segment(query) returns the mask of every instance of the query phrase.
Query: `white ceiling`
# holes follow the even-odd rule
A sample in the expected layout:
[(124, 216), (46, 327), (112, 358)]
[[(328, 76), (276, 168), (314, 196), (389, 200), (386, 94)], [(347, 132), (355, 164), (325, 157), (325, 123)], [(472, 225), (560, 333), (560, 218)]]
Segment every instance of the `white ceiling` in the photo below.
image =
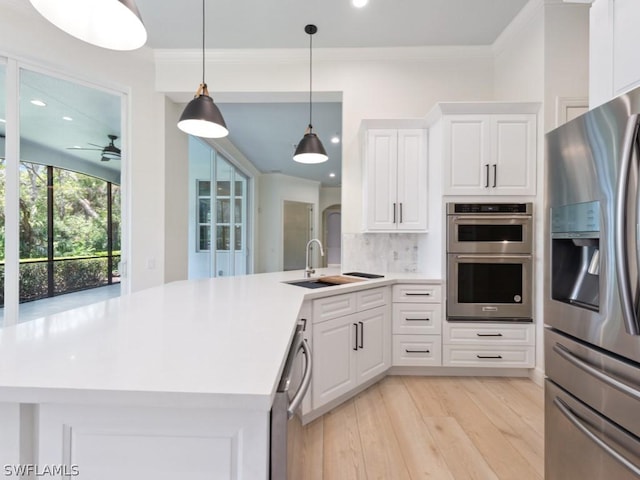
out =
[[(350, 0), (207, 0), (207, 48), (223, 49), (246, 48), (309, 48), (309, 38), (304, 32), (305, 24), (314, 23), (319, 29), (314, 38), (314, 47), (379, 47), (457, 45), (491, 45), (528, 0), (373, 0), (363, 9), (352, 8)], [(289, 99), (280, 103), (263, 103), (251, 99), (235, 100), (231, 103), (217, 100), (230, 130), (230, 139), (262, 172), (279, 171), (286, 174), (313, 178), (331, 186), (340, 184), (341, 147), (331, 144), (330, 137), (341, 131), (341, 103), (332, 97), (327, 104), (315, 106), (321, 96), (314, 96), (314, 128), (322, 140), (331, 160), (322, 166), (302, 167), (290, 161), (295, 143), (301, 139), (308, 120), (308, 102), (298, 94), (299, 104)], [(78, 95), (79, 90), (66, 82), (45, 81), (46, 87), (32, 78), (25, 84), (21, 103), (23, 138), (49, 148), (99, 163), (100, 151), (68, 151), (69, 146), (105, 145), (109, 134), (120, 135), (118, 114), (104, 115), (105, 109), (119, 108), (119, 100), (95, 90), (95, 98)], [(202, 0), (136, 0), (149, 35), (147, 47), (158, 49), (200, 49), (202, 40)], [(48, 96), (47, 124), (43, 124), (46, 109), (35, 110), (24, 101), (39, 92)], [(74, 122), (55, 121), (66, 110), (73, 111)], [(0, 94), (0, 119), (3, 115), (3, 96)], [(338, 174), (335, 179), (328, 179), (330, 170)], [(119, 168), (114, 161), (104, 167)], [(4, 132), (4, 125), (0, 122), (0, 134)], [(113, 102), (109, 108), (104, 105), (109, 100)], [(34, 16), (39, 14), (29, 5)], [(0, 5), (12, 0), (0, 0)]]
[[(497, 37), (527, 2), (527, 0), (370, 0), (369, 5), (360, 9), (352, 7), (350, 0), (230, 0), (216, 1), (208, 0), (206, 5), (207, 37), (207, 48), (299, 48), (308, 46), (308, 39), (303, 27), (310, 22), (318, 26), (318, 32), (314, 38), (314, 45), (320, 47), (386, 47), (440, 45), (491, 45)], [(202, 0), (135, 0), (149, 34), (148, 46), (155, 48), (200, 48), (201, 42)]]

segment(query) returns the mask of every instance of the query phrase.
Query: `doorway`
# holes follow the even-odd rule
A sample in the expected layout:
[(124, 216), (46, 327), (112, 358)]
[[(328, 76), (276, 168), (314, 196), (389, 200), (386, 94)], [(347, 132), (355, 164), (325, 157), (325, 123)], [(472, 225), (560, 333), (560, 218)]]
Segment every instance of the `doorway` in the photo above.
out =
[(325, 261), (324, 266), (329, 267), (340, 267), (341, 261), (341, 205), (332, 205), (324, 210), (323, 215), (323, 244), (325, 247)]
[(293, 201), (284, 201), (283, 212), (283, 270), (298, 270), (306, 268), (306, 246), (308, 242), (313, 236), (313, 204)]

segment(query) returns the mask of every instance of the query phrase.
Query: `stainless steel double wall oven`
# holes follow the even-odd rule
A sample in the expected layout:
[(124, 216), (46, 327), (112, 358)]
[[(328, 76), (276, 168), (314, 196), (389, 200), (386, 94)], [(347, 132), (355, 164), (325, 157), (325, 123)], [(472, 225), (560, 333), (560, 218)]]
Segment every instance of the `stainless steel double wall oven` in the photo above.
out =
[(447, 208), (447, 267), (448, 279), (447, 316), (449, 321), (532, 321), (533, 220), (531, 203), (448, 203)]

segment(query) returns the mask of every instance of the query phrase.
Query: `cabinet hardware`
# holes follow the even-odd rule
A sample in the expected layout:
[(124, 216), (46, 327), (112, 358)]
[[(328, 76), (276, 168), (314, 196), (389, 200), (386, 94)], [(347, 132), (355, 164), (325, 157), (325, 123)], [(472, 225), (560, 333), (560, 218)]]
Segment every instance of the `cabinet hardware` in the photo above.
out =
[(430, 321), (430, 319), (428, 318), (407, 318), (404, 320), (409, 321)]
[(301, 321), (303, 326), (302, 331), (306, 331), (307, 321), (307, 319), (305, 318), (303, 318), (299, 321)]
[(362, 321), (361, 321), (359, 322), (358, 322), (360, 326), (360, 341), (359, 348), (363, 349), (364, 348), (363, 344), (364, 330), (364, 325)]
[(477, 355), (477, 358), (480, 359), (501, 359), (504, 358), (500, 355)]
[(399, 206), (399, 223), (403, 223), (403, 203), (400, 203)]
[(431, 352), (428, 350), (411, 350), (405, 349), (405, 352), (408, 353), (422, 353), (427, 354)]
[(483, 334), (477, 333), (477, 336), (480, 337), (500, 337), (504, 336), (500, 333), (492, 334)]
[(493, 188), (496, 188), (497, 184), (497, 164), (493, 164)]
[(394, 224), (397, 223), (396, 214), (397, 208), (397, 204), (395, 203), (393, 203), (393, 222)]
[(431, 296), (431, 293), (427, 292), (408, 292), (404, 295), (409, 296)]
[(352, 323), (355, 328), (355, 342), (353, 350), (356, 351), (358, 350), (358, 326), (356, 323)]
[(489, 164), (485, 164), (486, 172), (486, 177), (485, 188), (489, 188)]

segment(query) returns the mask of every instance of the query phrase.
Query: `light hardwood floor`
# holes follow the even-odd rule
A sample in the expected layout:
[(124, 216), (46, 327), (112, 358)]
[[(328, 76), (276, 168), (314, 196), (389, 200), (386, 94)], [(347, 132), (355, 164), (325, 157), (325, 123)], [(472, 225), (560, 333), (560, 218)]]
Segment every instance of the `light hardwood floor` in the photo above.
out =
[(511, 378), (390, 376), (295, 433), (295, 450), (290, 452), (290, 480), (403, 480), (440, 479), (515, 480), (544, 479), (543, 435), (543, 389), (527, 379)]

